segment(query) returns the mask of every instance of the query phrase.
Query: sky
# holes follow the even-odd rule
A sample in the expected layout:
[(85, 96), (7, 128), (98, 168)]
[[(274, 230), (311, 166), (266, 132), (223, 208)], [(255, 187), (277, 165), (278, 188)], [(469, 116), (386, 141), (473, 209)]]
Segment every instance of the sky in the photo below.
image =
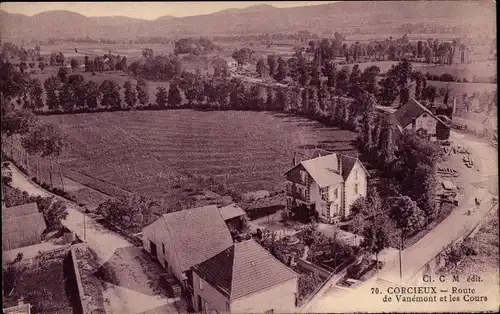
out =
[(288, 7), (293, 7), (311, 5), (318, 5), (338, 1), (250, 1), (232, 2), (228, 1), (220, 2), (173, 2), (168, 2), (4, 2), (0, 4), (1, 9), (10, 13), (18, 13), (30, 16), (46, 11), (53, 10), (66, 10), (76, 12), (89, 17), (94, 16), (115, 16), (119, 15), (150, 20), (153, 20), (161, 16), (170, 15), (178, 17), (197, 15), (204, 14), (208, 14), (230, 8), (244, 8), (255, 5), (262, 4), (269, 4), (279, 8)]

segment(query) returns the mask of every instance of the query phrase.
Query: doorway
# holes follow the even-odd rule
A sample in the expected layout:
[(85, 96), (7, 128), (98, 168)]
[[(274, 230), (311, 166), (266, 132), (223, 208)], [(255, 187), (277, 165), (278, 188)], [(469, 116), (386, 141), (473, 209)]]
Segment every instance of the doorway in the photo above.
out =
[(156, 258), (157, 258), (157, 248), (156, 244), (151, 241), (149, 241), (150, 243), (151, 255)]

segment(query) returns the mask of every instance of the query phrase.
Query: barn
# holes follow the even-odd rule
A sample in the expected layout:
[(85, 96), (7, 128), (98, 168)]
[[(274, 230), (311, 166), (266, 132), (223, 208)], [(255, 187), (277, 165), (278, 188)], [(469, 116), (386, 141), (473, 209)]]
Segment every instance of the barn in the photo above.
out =
[(167, 273), (174, 275), (186, 288), (186, 281), (190, 282), (191, 271), (191, 267), (203, 262), (230, 247), (233, 243), (230, 232), (225, 222), (216, 206), (206, 206), (202, 207), (165, 214), (151, 224), (143, 228), (143, 245), (145, 250), (154, 258), (158, 260), (165, 269)]

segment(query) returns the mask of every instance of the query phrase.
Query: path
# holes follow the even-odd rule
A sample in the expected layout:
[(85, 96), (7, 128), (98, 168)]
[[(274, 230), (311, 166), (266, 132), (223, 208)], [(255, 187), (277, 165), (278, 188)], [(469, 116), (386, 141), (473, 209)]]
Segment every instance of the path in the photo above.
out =
[[(117, 252), (135, 249), (132, 243), (119, 235), (107, 229), (79, 211), (78, 205), (43, 189), (29, 180), (17, 167), (10, 163), (9, 167), (12, 174), (12, 186), (26, 192), (31, 195), (52, 196), (65, 202), (67, 206), (68, 216), (63, 222), (66, 227), (74, 232), (83, 240), (86, 235), (86, 241), (89, 247), (97, 254), (100, 264), (109, 265), (118, 276), (120, 281), (118, 285), (108, 283), (103, 295), (110, 301), (105, 306), (106, 313), (116, 313), (133, 314), (145, 312), (177, 301), (177, 299), (169, 299), (157, 291), (151, 284), (151, 275), (141, 259), (137, 258), (137, 254), (117, 254)], [(133, 276), (128, 276), (130, 269), (134, 269)], [(122, 269), (123, 265), (127, 265), (126, 269)], [(137, 287), (142, 287), (139, 293)], [(84, 220), (86, 229), (84, 233)]]
[[(484, 141), (478, 140), (466, 135), (452, 132), (451, 139), (456, 143), (462, 146), (470, 147), (479, 172), (479, 180), (466, 182), (465, 197), (461, 202), (460, 206), (454, 209), (450, 215), (415, 244), (402, 251), (403, 281), (408, 280), (428, 262), (433, 258), (446, 246), (462, 234), (473, 229), (476, 224), (489, 213), (489, 209), (493, 206), (489, 203), (494, 195), (498, 196), (497, 184), (498, 180), (498, 155), (496, 150)], [(396, 308), (390, 308), (379, 299), (373, 299), (368, 288), (376, 286), (375, 281), (380, 280), (397, 283), (400, 281), (399, 274), (399, 262), (398, 255), (393, 252), (385, 257), (386, 263), (380, 274), (356, 289), (339, 289), (334, 287), (330, 289), (313, 303), (308, 306), (308, 311), (318, 312), (365, 311), (393, 311), (408, 310), (408, 306), (403, 304)], [(466, 212), (470, 205), (474, 203), (475, 196), (482, 200), (480, 207), (476, 212), (469, 216)], [(456, 309), (464, 310), (464, 304), (460, 303), (461, 308)], [(363, 303), (358, 300), (365, 300)], [(438, 307), (433, 307), (434, 311)], [(448, 306), (448, 310), (452, 309)]]

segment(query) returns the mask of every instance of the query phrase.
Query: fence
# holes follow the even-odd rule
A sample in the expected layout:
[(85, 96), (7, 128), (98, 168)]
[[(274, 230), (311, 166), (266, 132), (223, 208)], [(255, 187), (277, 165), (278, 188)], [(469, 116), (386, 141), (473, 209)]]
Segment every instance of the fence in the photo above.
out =
[(13, 136), (2, 143), (2, 151), (5, 155), (10, 160), (31, 178), (36, 177), (37, 183), (50, 185), (54, 188), (58, 188), (64, 190), (64, 185), (62, 169), (58, 161), (51, 158), (45, 158), (38, 156), (29, 155), (27, 151), (22, 146), (19, 139)]
[(306, 260), (299, 258), (297, 260), (297, 265), (302, 268), (312, 272), (318, 272), (318, 273), (323, 279), (327, 279), (332, 273), (333, 272), (329, 271), (323, 267), (320, 266), (312, 263)]
[[(442, 265), (443, 258), (442, 255), (443, 251), (447, 248), (445, 248), (433, 257), (421, 268), (414, 273), (407, 281), (410, 282), (417, 280), (417, 283), (422, 277), (419, 275), (423, 273), (426, 274), (430, 272), (434, 269), (433, 267), (438, 268)], [(480, 221), (475, 224), (473, 228), (464, 232), (455, 239), (455, 240), (451, 242), (451, 245), (455, 245), (469, 238), (474, 237), (481, 227), (484, 222), (489, 218), (487, 213)], [(488, 211), (489, 213), (498, 206), (498, 202), (492, 201), (491, 206)], [(433, 262), (434, 260), (435, 264), (432, 266)]]

